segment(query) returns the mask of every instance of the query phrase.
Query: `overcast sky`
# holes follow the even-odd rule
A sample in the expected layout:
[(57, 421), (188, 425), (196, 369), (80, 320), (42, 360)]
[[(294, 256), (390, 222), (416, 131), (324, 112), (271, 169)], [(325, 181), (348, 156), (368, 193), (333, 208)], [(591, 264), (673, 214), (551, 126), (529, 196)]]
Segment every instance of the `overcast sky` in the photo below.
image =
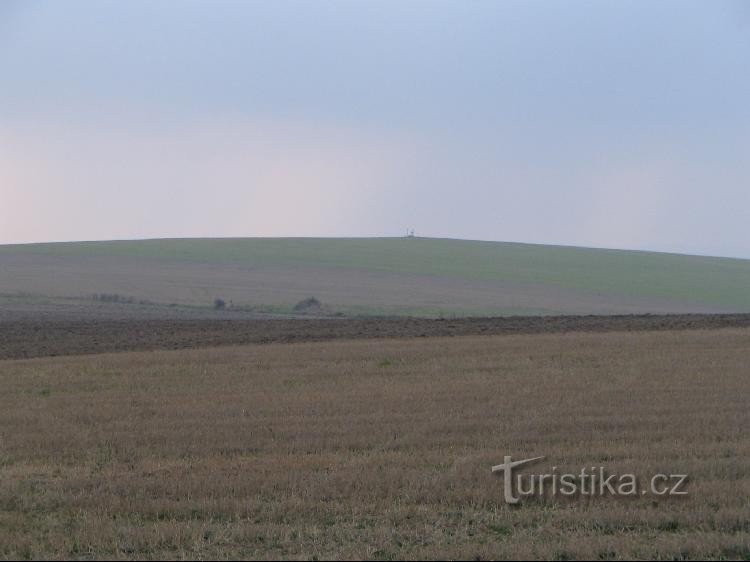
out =
[(134, 1), (45, 2), (0, 0), (0, 242), (206, 236), (391, 236), (413, 227), (418, 235), (657, 250), (750, 257), (750, 1), (451, 2), (429, 1), (254, 2)]

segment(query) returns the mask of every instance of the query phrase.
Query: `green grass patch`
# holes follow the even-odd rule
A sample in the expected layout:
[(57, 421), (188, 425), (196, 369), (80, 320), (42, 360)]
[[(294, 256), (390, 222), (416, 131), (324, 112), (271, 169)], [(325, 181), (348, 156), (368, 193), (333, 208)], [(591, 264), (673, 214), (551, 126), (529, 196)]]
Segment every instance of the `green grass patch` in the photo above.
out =
[[(731, 307), (738, 310), (750, 310), (750, 260), (630, 251), (443, 239), (405, 238), (335, 239), (313, 238), (173, 239), (134, 241), (59, 243), (0, 246), (0, 255), (14, 253), (65, 256), (114, 256), (187, 262), (236, 263), (252, 267), (283, 266), (354, 269), (477, 280), (498, 281), (522, 285), (529, 284), (579, 290), (591, 294), (663, 298), (680, 302)], [(439, 316), (440, 310), (435, 310), (430, 315)]]

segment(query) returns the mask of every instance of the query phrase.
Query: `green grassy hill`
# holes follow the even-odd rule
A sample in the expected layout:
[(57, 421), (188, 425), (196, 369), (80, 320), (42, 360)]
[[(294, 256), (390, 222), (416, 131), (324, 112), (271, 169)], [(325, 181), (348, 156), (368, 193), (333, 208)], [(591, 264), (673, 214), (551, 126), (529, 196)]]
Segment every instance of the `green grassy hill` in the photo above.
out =
[(750, 261), (744, 260), (658, 253), (443, 239), (405, 238), (349, 239), (286, 238), (282, 239), (249, 238), (245, 239), (188, 239), (63, 243), (0, 246), (0, 293), (10, 294), (21, 291), (58, 296), (83, 296), (88, 292), (118, 292), (161, 302), (205, 305), (212, 296), (228, 296), (236, 305), (284, 307), (312, 294), (345, 311), (431, 315), (443, 313), (464, 314), (750, 311)]

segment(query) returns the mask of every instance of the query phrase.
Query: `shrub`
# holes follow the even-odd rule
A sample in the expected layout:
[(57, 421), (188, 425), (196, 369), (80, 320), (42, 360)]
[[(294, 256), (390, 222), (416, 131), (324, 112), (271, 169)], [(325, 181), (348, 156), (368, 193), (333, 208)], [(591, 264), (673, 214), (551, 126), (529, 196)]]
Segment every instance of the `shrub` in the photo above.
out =
[(310, 297), (299, 302), (294, 306), (294, 312), (316, 312), (322, 310), (322, 303), (318, 299), (314, 297)]
[(132, 304), (136, 302), (134, 298), (118, 294), (104, 293), (93, 294), (93, 300), (102, 302)]

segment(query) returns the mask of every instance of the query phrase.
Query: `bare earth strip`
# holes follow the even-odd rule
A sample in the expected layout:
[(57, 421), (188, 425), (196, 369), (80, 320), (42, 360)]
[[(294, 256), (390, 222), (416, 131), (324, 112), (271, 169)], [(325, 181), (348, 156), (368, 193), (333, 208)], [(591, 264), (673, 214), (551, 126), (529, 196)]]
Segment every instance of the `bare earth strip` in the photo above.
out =
[(237, 317), (228, 311), (214, 314), (210, 311), (179, 313), (167, 318), (138, 314), (152, 307), (104, 306), (101, 314), (91, 313), (92, 307), (63, 307), (42, 312), (45, 308), (37, 306), (23, 307), (14, 313), (0, 313), (0, 359), (22, 358), (146, 350), (181, 349), (254, 343), (320, 341), (401, 337), (418, 337), (585, 332), (686, 330), (750, 327), (750, 314), (688, 315), (570, 316), (428, 319), (420, 318), (258, 318)]
[[(750, 329), (490, 336), (255, 345), (207, 349), (0, 361), (0, 558), (285, 558), (636, 559), (750, 559)], [(688, 497), (530, 499), (513, 508), (503, 503), (502, 480), (489, 469), (506, 455), (523, 458), (545, 455), (544, 468), (575, 472), (584, 466), (603, 466), (617, 474), (689, 473)]]

